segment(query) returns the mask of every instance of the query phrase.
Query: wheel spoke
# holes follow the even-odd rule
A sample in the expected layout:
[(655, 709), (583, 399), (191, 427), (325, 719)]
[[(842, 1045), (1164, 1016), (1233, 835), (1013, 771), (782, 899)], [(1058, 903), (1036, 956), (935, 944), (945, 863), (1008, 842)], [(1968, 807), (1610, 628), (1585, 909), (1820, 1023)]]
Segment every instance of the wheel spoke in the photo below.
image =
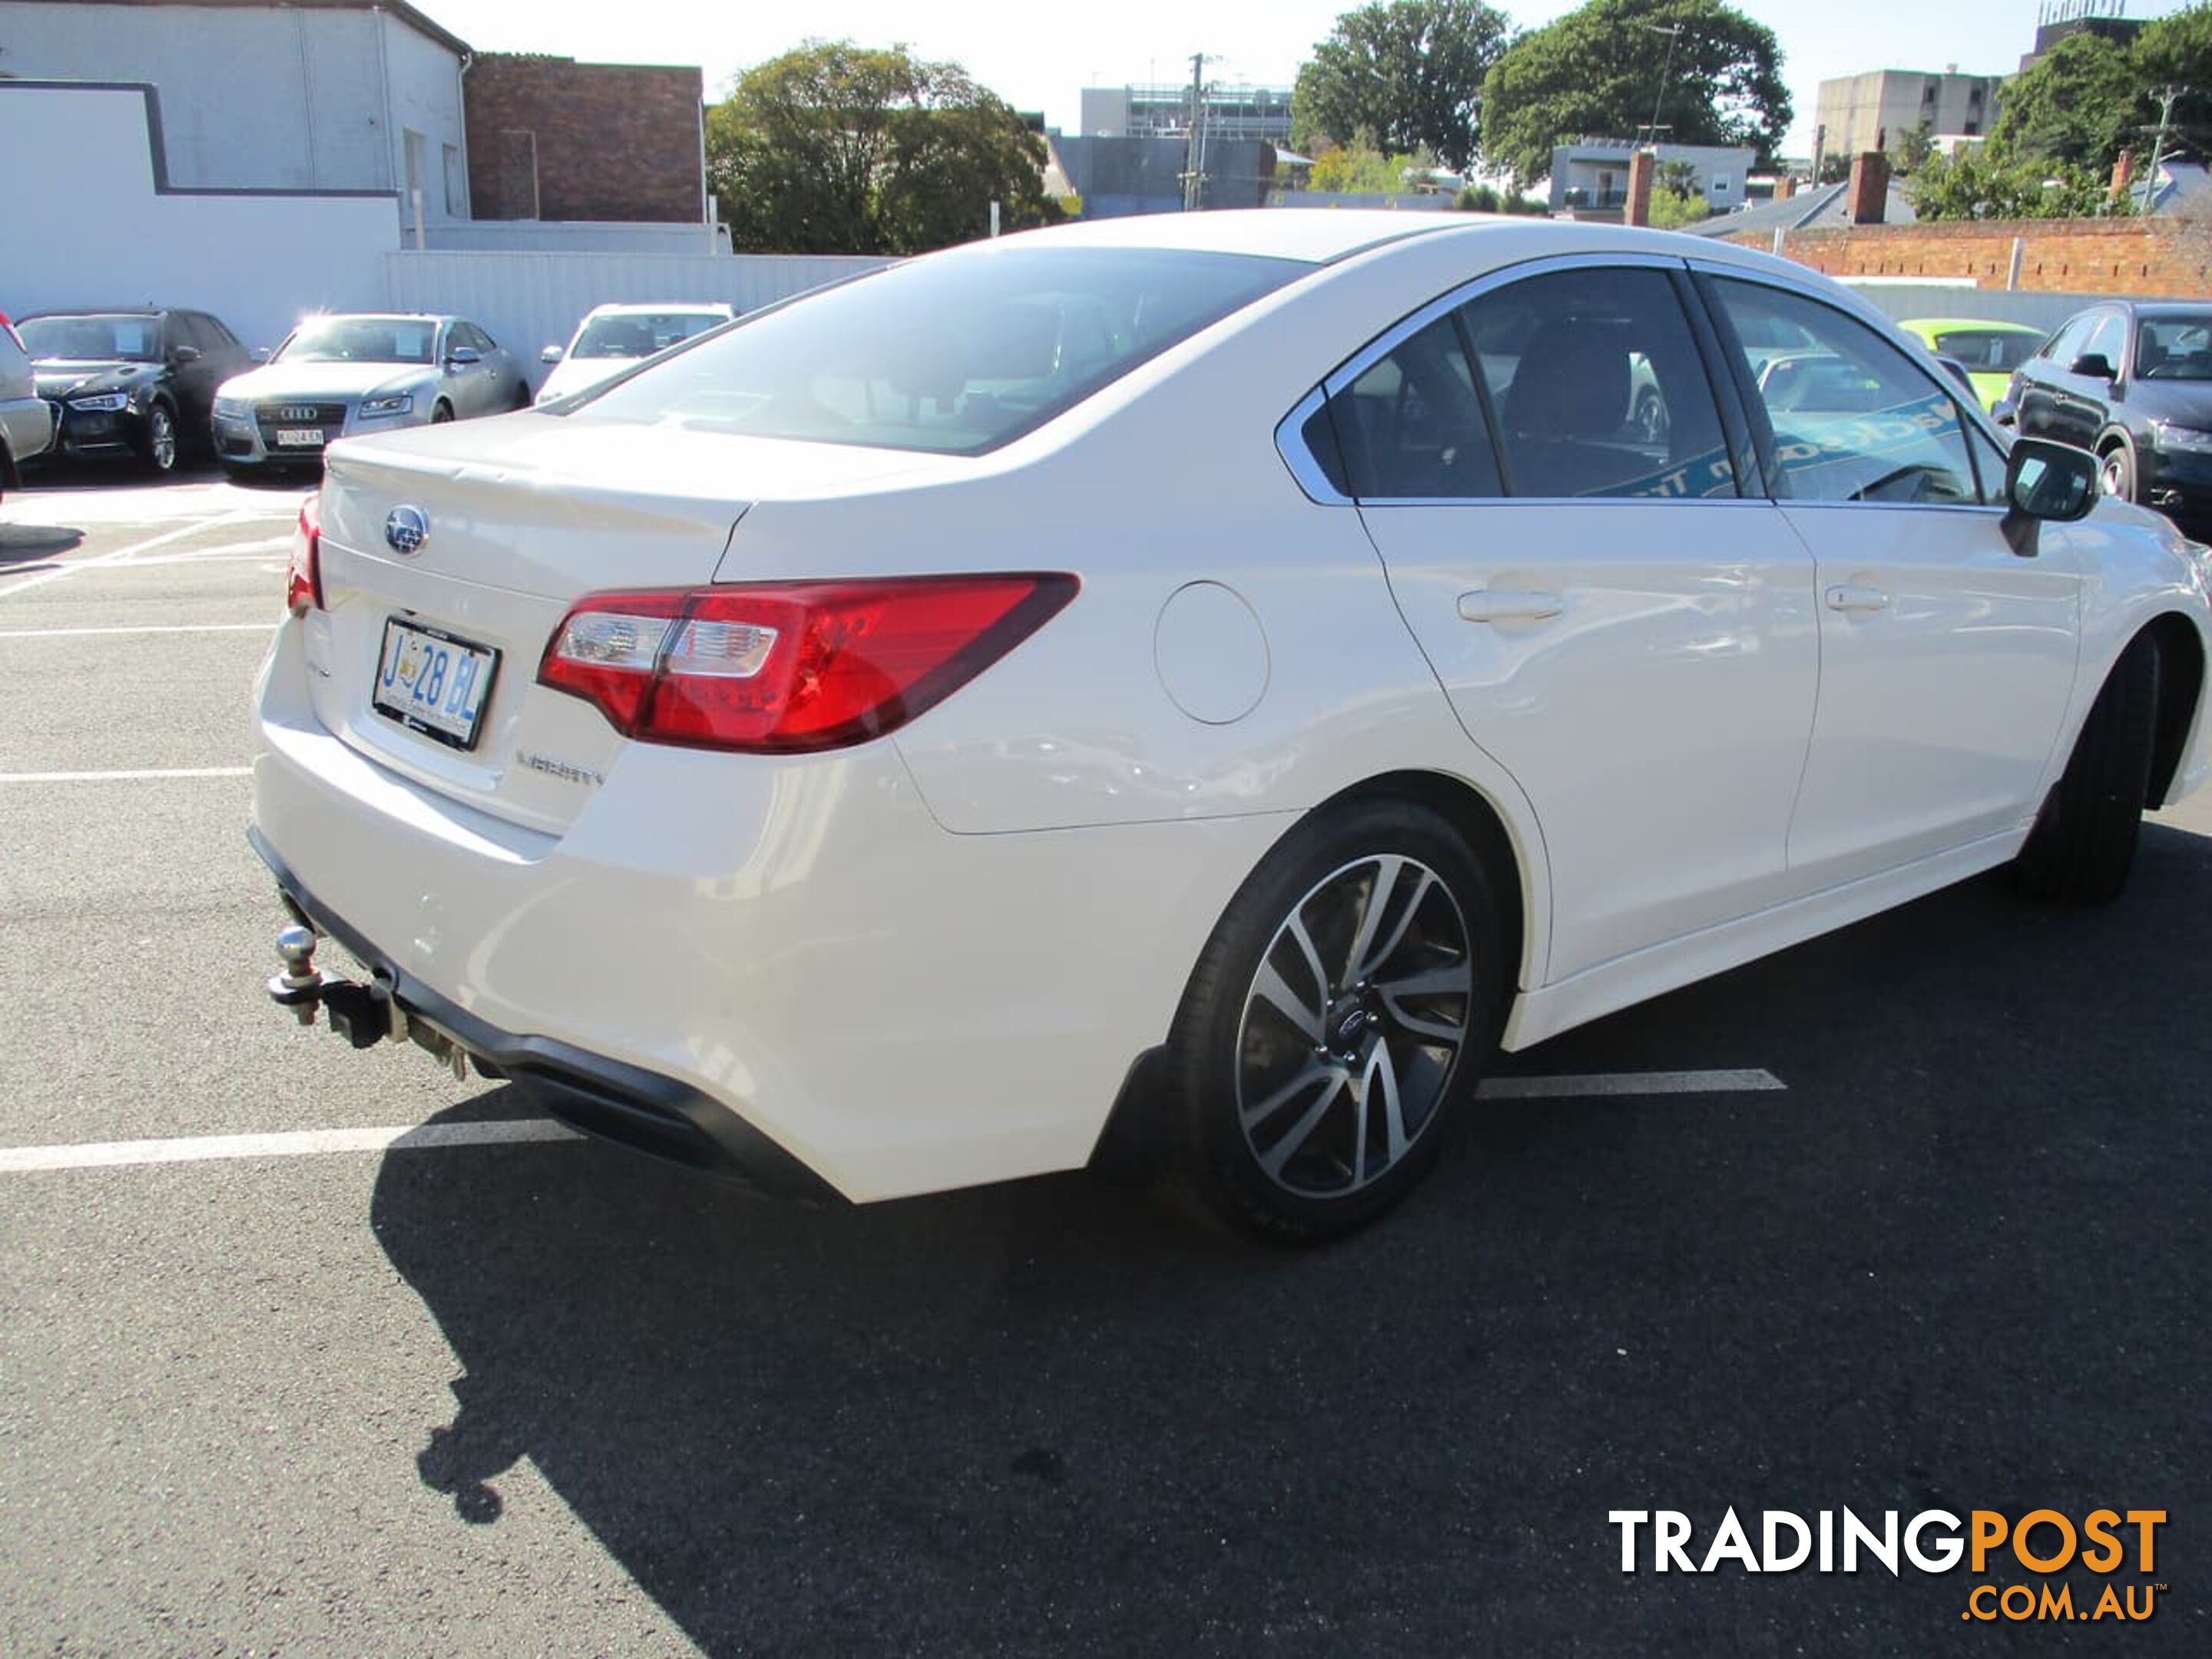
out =
[(1345, 982), (1351, 984), (1363, 976), (1368, 951), (1382, 921), (1406, 860), (1397, 855), (1384, 855), (1375, 860), (1376, 869), (1348, 955)]
[(1304, 923), (1301, 914), (1294, 912), (1286, 923), (1285, 929), (1297, 945), (1314, 982), (1316, 995), (1316, 1007), (1325, 1010), (1332, 988), (1318, 952)]
[(1394, 1165), (1405, 1151), (1407, 1142), (1394, 1058), (1387, 1038), (1376, 1042), (1367, 1060), (1360, 1089), (1362, 1108), (1359, 1157), (1363, 1171), (1365, 1149), (1366, 1106), (1370, 1097), (1379, 1095), (1388, 1139), (1388, 1163)]
[(1411, 997), (1468, 994), (1471, 988), (1471, 969), (1468, 963), (1463, 959), (1398, 978), (1376, 981), (1374, 988), (1386, 997)]
[(1248, 1132), (1258, 1127), (1297, 1095), (1318, 1083), (1333, 1077), (1341, 1079), (1341, 1073), (1335, 1068), (1314, 1062), (1307, 1065), (1289, 1081), (1260, 1103), (1243, 1109), (1241, 1113), (1242, 1121)]
[(1385, 993), (1382, 1000), (1386, 1014), (1396, 1025), (1410, 1034), (1428, 1038), (1456, 1048), (1464, 1041), (1465, 1023), (1449, 1023), (1413, 1015), (1406, 1012), (1395, 997)]
[(1435, 885), (1437, 878), (1424, 867), (1409, 900), (1403, 908), (1388, 939), (1371, 951), (1366, 957), (1356, 960), (1353, 978), (1364, 978), (1391, 958), (1408, 932), (1430, 889)]
[(1309, 1006), (1301, 1000), (1269, 963), (1263, 963), (1253, 985), (1253, 997), (1267, 1001), (1300, 1030), (1310, 1041), (1318, 1045), (1322, 1042), (1322, 1009), (1318, 1004)]
[(1285, 1165), (1305, 1145), (1332, 1104), (1343, 1091), (1347, 1079), (1343, 1073), (1331, 1073), (1329, 1085), (1290, 1129), (1260, 1160), (1263, 1169), (1271, 1178), (1279, 1180)]

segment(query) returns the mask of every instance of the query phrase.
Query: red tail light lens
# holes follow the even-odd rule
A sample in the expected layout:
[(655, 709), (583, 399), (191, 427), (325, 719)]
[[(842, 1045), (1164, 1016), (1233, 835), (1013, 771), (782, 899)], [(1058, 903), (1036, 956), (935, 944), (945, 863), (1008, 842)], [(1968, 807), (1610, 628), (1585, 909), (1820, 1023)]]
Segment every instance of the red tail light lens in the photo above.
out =
[(625, 735), (648, 742), (754, 752), (800, 752), (845, 746), (890, 732), (939, 702), (1012, 650), (1074, 597), (1077, 578), (1063, 574), (992, 574), (726, 586), (696, 590), (598, 593), (577, 602), (555, 634), (541, 661), (538, 683), (589, 700)]
[(308, 609), (325, 608), (319, 578), (319, 495), (312, 494), (303, 501), (291, 547), (287, 575), (286, 605), (289, 614), (298, 615)]

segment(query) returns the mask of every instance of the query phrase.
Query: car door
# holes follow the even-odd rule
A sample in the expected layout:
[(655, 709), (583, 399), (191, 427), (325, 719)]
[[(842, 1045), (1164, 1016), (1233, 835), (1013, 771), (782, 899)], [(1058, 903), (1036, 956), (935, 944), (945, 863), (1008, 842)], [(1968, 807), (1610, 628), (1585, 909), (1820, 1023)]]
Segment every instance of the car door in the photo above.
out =
[(2054, 437), (2060, 416), (2058, 405), (2065, 392), (2060, 378), (2085, 341), (2096, 319), (2094, 313), (2083, 313), (2070, 319), (2019, 370), (2015, 384), (2014, 422), (2017, 431), (2031, 436)]
[[(2090, 449), (2108, 422), (2117, 380), (2124, 366), (2127, 330), (2124, 313), (2102, 308), (2093, 315), (2090, 328), (2074, 356), (2056, 362), (2058, 373), (2054, 391), (2055, 416), (2046, 436)], [(2090, 357), (2101, 358), (2110, 369), (2110, 374), (2075, 374), (2072, 364)]]
[[(1820, 596), (1820, 697), (1804, 778), (1789, 831), (1789, 865), (1808, 890), (1834, 885), (2017, 828), (2036, 811), (2039, 784), (2074, 688), (2081, 568), (2066, 533), (2044, 534), (2024, 557), (2002, 533), (2001, 451), (1923, 362), (1861, 319), (1803, 292), (1742, 275), (1700, 276), (1724, 338), (1784, 317), (1816, 335), (1835, 366), (1832, 372), (1755, 392), (1750, 412), (1780, 512), (1814, 558)], [(1753, 386), (1747, 354), (1738, 356), (1747, 389)]]
[(1739, 494), (1748, 441), (1732, 443), (1709, 371), (1710, 342), (1692, 331), (1680, 260), (1567, 260), (1485, 280), (1410, 319), (1330, 379), (1327, 408), (1343, 450), (1345, 475), (1406, 619), (1435, 668), (1470, 739), (1510, 772), (1535, 807), (1556, 898), (1547, 981), (1763, 907), (1783, 891), (1788, 821), (1809, 736), (1818, 672), (1810, 557), (1770, 501)]
[(168, 368), (168, 380), (185, 430), (202, 435), (208, 430), (217, 365), (209, 358), (209, 345), (188, 312), (172, 312), (164, 316), (162, 328), (163, 352)]

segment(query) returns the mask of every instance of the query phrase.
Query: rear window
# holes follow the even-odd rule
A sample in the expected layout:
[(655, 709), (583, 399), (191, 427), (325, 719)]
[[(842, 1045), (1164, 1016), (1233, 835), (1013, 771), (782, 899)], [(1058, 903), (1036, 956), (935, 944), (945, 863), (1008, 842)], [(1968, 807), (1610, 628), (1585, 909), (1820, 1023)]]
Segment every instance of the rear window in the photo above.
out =
[(619, 313), (595, 317), (586, 322), (571, 355), (579, 358), (643, 358), (728, 320), (726, 313), (703, 312), (671, 312), (647, 313)]
[(992, 450), (1061, 413), (1169, 347), (1313, 268), (1299, 261), (1175, 250), (1002, 247), (948, 258), (915, 260), (765, 312), (561, 410), (573, 418), (677, 426), (748, 435), (964, 454)]
[(1974, 372), (2008, 372), (2017, 369), (2034, 355), (2042, 337), (2036, 333), (1992, 330), (1953, 330), (1938, 332), (1935, 343), (1937, 352), (1959, 360)]

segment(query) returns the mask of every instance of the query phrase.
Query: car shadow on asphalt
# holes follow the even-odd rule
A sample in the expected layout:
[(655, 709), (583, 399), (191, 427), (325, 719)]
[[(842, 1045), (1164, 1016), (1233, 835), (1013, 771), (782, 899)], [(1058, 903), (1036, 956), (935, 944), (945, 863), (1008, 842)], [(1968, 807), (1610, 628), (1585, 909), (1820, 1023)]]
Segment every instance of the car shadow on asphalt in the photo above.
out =
[[(1324, 1252), (1267, 1253), (1171, 1219), (1136, 1191), (1075, 1175), (854, 1210), (772, 1203), (593, 1144), (388, 1156), (372, 1201), (374, 1235), (459, 1356), (452, 1395), (402, 1402), (422, 1425), (417, 1473), (467, 1526), (499, 1523), (505, 1474), (526, 1457), (627, 1573), (705, 1650), (1245, 1650), (1269, 1636), (1334, 1650), (1763, 1649), (1846, 1639), (1863, 1650), (1930, 1650), (1929, 1632), (1956, 1629), (1968, 1583), (1794, 1574), (1784, 1596), (1751, 1576), (1623, 1575), (1608, 1509), (1682, 1508), (1708, 1533), (1723, 1509), (2087, 1508), (2119, 1500), (2174, 1510), (2212, 1488), (2212, 1434), (2191, 1382), (2212, 1360), (2197, 1295), (2207, 1246), (2203, 922), (2212, 912), (2212, 841), (2153, 824), (2130, 895), (2108, 910), (2051, 909), (1981, 879), (1514, 1057), (1519, 1071), (1766, 1065), (1789, 1092), (1684, 1099), (1490, 1102), (1450, 1146), (1435, 1179), (1383, 1225)], [(447, 1115), (466, 1119), (528, 1109), (500, 1089)]]
[(83, 542), (83, 531), (74, 527), (0, 523), (0, 574), (19, 574), (53, 568), (47, 561), (53, 555), (71, 551)]

